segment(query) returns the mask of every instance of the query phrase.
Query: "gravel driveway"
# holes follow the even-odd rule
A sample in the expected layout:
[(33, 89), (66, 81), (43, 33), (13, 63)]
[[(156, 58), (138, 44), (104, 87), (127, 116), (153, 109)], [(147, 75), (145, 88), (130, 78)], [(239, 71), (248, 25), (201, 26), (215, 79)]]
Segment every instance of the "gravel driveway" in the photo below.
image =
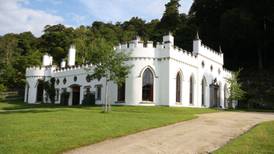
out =
[(230, 140), (240, 135), (261, 122), (274, 120), (274, 113), (256, 113), (234, 112), (221, 112), (217, 113), (203, 114), (196, 119), (175, 124), (164, 127), (149, 130), (127, 136), (109, 140), (66, 152), (72, 154), (110, 154), (176, 154), (189, 153), (193, 154), (200, 153), (208, 153), (220, 147), (225, 144)]

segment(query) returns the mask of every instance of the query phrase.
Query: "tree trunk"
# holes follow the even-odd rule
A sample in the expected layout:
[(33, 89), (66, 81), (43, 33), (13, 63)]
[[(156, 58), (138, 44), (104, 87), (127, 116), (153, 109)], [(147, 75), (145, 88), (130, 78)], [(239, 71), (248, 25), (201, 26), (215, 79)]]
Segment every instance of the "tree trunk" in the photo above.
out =
[(263, 54), (262, 56), (263, 52), (262, 54), (263, 50), (262, 52), (262, 47), (260, 47), (257, 49), (258, 59), (258, 64), (259, 70), (262, 70), (264, 68), (263, 65)]
[(107, 112), (108, 112), (108, 102), (107, 104), (108, 100), (107, 98), (108, 90), (108, 82), (106, 78), (106, 85), (105, 89), (106, 87), (105, 92), (105, 106), (104, 111)]

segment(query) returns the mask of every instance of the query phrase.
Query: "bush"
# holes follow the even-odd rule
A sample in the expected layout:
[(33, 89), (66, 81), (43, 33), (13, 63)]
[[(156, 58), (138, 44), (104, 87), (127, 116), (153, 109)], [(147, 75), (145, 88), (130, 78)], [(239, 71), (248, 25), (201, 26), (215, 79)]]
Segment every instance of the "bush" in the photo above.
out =
[(82, 105), (95, 105), (95, 94), (93, 93), (88, 92), (85, 96), (84, 94), (84, 98), (82, 102)]
[(6, 91), (6, 89), (5, 85), (1, 84), (0, 85), (0, 92), (2, 92)]
[(63, 93), (62, 91), (60, 103), (62, 105), (66, 105), (67, 106), (68, 105), (69, 97), (70, 93), (65, 91)]

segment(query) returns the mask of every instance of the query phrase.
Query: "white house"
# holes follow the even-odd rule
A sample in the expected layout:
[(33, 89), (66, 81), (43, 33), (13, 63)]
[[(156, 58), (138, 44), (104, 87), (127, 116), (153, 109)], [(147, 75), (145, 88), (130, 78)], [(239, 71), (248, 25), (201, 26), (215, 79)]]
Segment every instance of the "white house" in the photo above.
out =
[[(133, 66), (128, 77), (123, 85), (119, 87), (112, 82), (108, 83), (109, 87), (107, 96), (109, 103), (121, 105), (157, 105), (187, 107), (227, 107), (228, 88), (227, 79), (231, 76), (230, 72), (223, 68), (224, 61), (223, 57), (223, 53), (215, 51), (202, 44), (197, 33), (197, 37), (193, 42), (193, 53), (178, 48), (174, 46), (174, 37), (170, 34), (163, 37), (163, 42), (154, 47), (153, 42), (149, 41), (146, 45), (138, 38), (127, 44), (123, 44), (116, 47), (116, 52), (125, 52), (130, 53), (130, 58), (126, 63)], [(68, 55), (68, 62), (63, 61), (60, 67), (52, 65), (52, 57), (48, 55), (43, 55), (43, 66), (39, 67), (26, 68), (26, 77), (25, 102), (32, 104), (43, 102), (49, 102), (48, 96), (40, 84), (39, 80), (46, 80), (55, 79), (56, 96), (55, 101), (56, 105), (60, 103), (61, 93), (65, 91), (69, 93), (67, 105), (78, 105), (82, 103), (87, 93), (91, 93), (95, 95), (95, 103), (99, 105), (105, 103), (104, 97), (105, 91), (105, 79), (97, 80), (90, 80), (89, 76), (85, 68), (94, 66), (86, 64), (79, 66), (75, 66), (75, 61), (76, 51), (74, 46), (71, 46)]]

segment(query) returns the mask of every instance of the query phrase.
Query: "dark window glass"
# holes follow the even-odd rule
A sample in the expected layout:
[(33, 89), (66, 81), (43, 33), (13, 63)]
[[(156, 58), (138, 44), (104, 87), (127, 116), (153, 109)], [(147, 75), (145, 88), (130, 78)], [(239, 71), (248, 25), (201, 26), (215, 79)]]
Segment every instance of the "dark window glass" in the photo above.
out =
[(181, 77), (179, 73), (178, 72), (176, 79), (176, 102), (181, 102)]
[(202, 83), (202, 106), (206, 105), (205, 104), (205, 96), (206, 84), (206, 80), (207, 79), (203, 78)]
[(190, 80), (190, 104), (193, 104), (193, 88), (194, 90), (193, 85), (193, 77), (191, 77)]
[(101, 100), (101, 86), (97, 86), (97, 100)]
[(59, 86), (60, 81), (58, 78), (56, 81), (57, 86), (58, 84)]
[(142, 97), (143, 101), (153, 101), (153, 93), (154, 79), (153, 74), (151, 70), (147, 68), (144, 72), (143, 75), (142, 91)]
[(87, 75), (86, 77), (86, 81), (89, 82), (91, 82), (91, 78), (90, 75)]
[(55, 100), (56, 101), (60, 100), (59, 99), (59, 89), (56, 89)]

